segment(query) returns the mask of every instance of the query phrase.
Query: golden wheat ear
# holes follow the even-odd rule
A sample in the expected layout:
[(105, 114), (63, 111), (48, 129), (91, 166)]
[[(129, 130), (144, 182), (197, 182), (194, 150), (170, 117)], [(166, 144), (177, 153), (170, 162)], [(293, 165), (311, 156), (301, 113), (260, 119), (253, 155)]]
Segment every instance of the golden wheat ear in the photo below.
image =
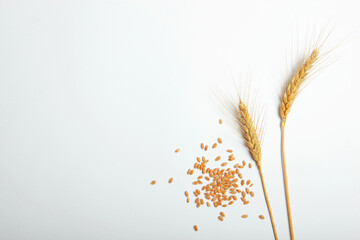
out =
[(237, 98), (229, 101), (223, 106), (226, 106), (228, 111), (231, 115), (234, 123), (246, 147), (249, 151), (251, 157), (255, 162), (257, 166), (261, 180), (263, 191), (269, 214), (271, 221), (274, 237), (276, 240), (278, 239), (275, 225), (268, 197), (265, 186), (262, 170), (261, 164), (262, 156), (261, 147), (263, 136), (264, 122), (264, 118), (260, 118), (262, 111), (259, 111), (259, 105), (256, 106), (254, 99), (252, 102), (253, 106), (249, 109), (248, 107), (250, 90), (248, 89), (245, 94), (241, 94), (239, 89)]
[(328, 32), (325, 27), (320, 33), (314, 43), (308, 48), (304, 54), (303, 60), (298, 63), (296, 67), (292, 66), (294, 69), (282, 91), (280, 99), (279, 113), (281, 120), (281, 125), (285, 125), (288, 115), (295, 100), (298, 96), (301, 91), (307, 86), (315, 74), (319, 72), (321, 66), (331, 64), (333, 60), (329, 56), (332, 52), (343, 45), (350, 35), (349, 35), (341, 41), (334, 47), (324, 52), (324, 45), (329, 37), (331, 33), (331, 31)]
[(288, 82), (286, 87), (283, 92), (281, 99), (280, 108), (280, 115), (282, 124), (285, 124), (286, 120), (294, 101), (304, 86), (308, 79), (309, 74), (313, 71), (315, 65), (319, 59), (319, 49), (315, 48), (300, 66), (294, 73)]
[(256, 163), (259, 167), (261, 164), (261, 156), (262, 158), (261, 149), (261, 140), (259, 136), (260, 131), (252, 119), (249, 111), (244, 102), (243, 102), (240, 97), (238, 102), (233, 108), (233, 112), (234, 118), (239, 127), (240, 133), (245, 145), (249, 151), (252, 158)]

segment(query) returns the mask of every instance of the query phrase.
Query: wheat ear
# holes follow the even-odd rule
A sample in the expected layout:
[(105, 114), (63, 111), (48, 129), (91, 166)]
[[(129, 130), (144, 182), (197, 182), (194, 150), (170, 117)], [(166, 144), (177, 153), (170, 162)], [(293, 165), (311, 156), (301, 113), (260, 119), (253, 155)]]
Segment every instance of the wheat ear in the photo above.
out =
[(261, 165), (261, 156), (262, 158), (261, 149), (261, 138), (257, 137), (260, 135), (261, 137), (261, 130), (257, 129), (257, 124), (254, 124), (248, 109), (239, 96), (239, 103), (233, 107), (235, 119), (241, 131), (242, 137), (248, 149), (253, 160), (256, 162), (261, 180), (263, 190), (272, 226), (274, 237), (276, 240), (278, 239), (275, 225), (270, 205), (268, 197), (265, 186)]
[(251, 118), (248, 110), (245, 104), (240, 100), (239, 101), (238, 112), (237, 117), (237, 121), (240, 126), (240, 127), (245, 144), (249, 150), (251, 156), (258, 166), (262, 165), (261, 164), (261, 148), (259, 139), (253, 122)]
[(281, 99), (280, 110), (280, 114), (282, 123), (285, 125), (286, 120), (291, 108), (292, 104), (304, 85), (307, 79), (308, 75), (311, 71), (319, 58), (319, 49), (315, 48), (311, 53), (305, 60), (304, 62), (291, 78), (287, 85), (286, 89), (284, 89), (284, 92)]
[(289, 195), (287, 175), (285, 157), (285, 148), (284, 144), (285, 130), (285, 124), (289, 113), (293, 103), (299, 93), (302, 89), (307, 79), (309, 74), (313, 69), (315, 65), (319, 59), (319, 49), (315, 48), (305, 60), (301, 66), (296, 70), (294, 74), (290, 79), (285, 89), (281, 98), (280, 108), (281, 126), (281, 141), (283, 172), (286, 201), (289, 227), (291, 240), (294, 240), (294, 234), (291, 211)]

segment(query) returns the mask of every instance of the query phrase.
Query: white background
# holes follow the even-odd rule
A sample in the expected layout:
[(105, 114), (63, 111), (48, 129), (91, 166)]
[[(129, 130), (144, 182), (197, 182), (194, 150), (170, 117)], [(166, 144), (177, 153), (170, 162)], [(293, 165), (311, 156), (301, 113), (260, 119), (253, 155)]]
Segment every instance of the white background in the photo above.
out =
[[(221, 91), (233, 92), (233, 81), (247, 80), (249, 74), (259, 94), (259, 99), (267, 108), (267, 130), (263, 147), (263, 170), (280, 240), (289, 238), (281, 166), (278, 97), (296, 52), (315, 40), (323, 26), (332, 32), (324, 48), (329, 50), (351, 34), (346, 43), (328, 56), (334, 61), (330, 66), (322, 65), (320, 73), (296, 100), (288, 119), (286, 137), (287, 166), (296, 239), (360, 239), (360, 170), (359, 60), (360, 52), (359, 27), (360, 21), (358, 1), (86, 1), (2, 1), (0, 5), (0, 239), (8, 240), (17, 239), (217, 239), (273, 239), (272, 232), (256, 169), (246, 169), (243, 173), (254, 181), (255, 197), (248, 206), (237, 205), (227, 209), (224, 223), (217, 220), (219, 209), (209, 208), (196, 209), (193, 204), (186, 204), (183, 190), (191, 190), (191, 178), (185, 174), (199, 152), (200, 141), (211, 143), (220, 135), (224, 140), (224, 147), (234, 147), (238, 159), (250, 159), (215, 96)], [(267, 220), (259, 221), (257, 214), (264, 214)], [(197, 233), (191, 228), (195, 223), (200, 227)], [(224, 125), (217, 124), (219, 117), (224, 119)], [(154, 178), (159, 183), (154, 186), (149, 184)], [(244, 212), (250, 217), (245, 220), (240, 217)], [(174, 177), (173, 185), (166, 182), (170, 177)], [(182, 149), (178, 155), (173, 152), (178, 147)]]

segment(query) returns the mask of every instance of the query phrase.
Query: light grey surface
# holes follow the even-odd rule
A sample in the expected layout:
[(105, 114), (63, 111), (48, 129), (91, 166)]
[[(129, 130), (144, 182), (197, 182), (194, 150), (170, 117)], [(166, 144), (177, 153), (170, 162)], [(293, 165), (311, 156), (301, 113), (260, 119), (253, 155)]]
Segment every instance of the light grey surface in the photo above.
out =
[[(329, 29), (335, 28), (326, 46), (330, 48), (354, 31), (352, 39), (358, 38), (358, 1), (87, 1), (1, 1), (0, 5), (0, 239), (13, 240), (72, 239), (218, 239), (223, 236), (233, 239), (272, 239), (272, 232), (256, 169), (243, 171), (255, 182), (256, 196), (248, 207), (238, 206), (226, 209), (227, 216), (224, 222), (217, 221), (218, 209), (198, 209), (186, 203), (183, 195), (184, 189), (191, 189), (191, 179), (184, 175), (198, 154), (200, 141), (213, 142), (219, 135), (224, 138), (224, 146), (234, 148), (239, 159), (250, 159), (241, 145), (211, 92), (233, 87), (230, 73), (237, 79), (239, 74), (252, 73), (255, 86), (261, 85), (260, 100), (267, 105), (267, 132), (263, 149), (263, 169), (280, 239), (288, 239), (288, 233), (280, 157), (279, 119), (277, 113), (278, 96), (290, 59), (296, 55), (295, 47), (303, 48), (306, 42), (306, 30), (324, 26), (331, 15)], [(298, 239), (359, 239), (360, 168), (358, 92), (359, 86), (358, 74), (360, 50), (359, 40), (355, 40), (334, 51), (339, 60), (324, 70), (301, 95), (294, 105), (287, 124), (286, 148), (295, 234)], [(246, 221), (239, 217), (245, 212), (250, 216)], [(262, 213), (268, 218), (261, 222), (257, 217)], [(222, 127), (217, 122), (219, 117), (226, 119)], [(169, 177), (175, 177), (172, 185), (166, 184)], [(153, 178), (159, 182), (154, 187), (149, 184)], [(193, 224), (199, 225), (199, 232), (192, 231)], [(173, 154), (176, 147), (182, 148), (180, 154)]]

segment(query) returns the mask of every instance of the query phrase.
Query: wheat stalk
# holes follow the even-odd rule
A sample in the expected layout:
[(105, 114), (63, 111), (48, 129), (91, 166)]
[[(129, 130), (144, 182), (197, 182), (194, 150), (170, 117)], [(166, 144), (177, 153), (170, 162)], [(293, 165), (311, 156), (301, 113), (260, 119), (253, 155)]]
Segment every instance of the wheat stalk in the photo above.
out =
[(307, 81), (309, 74), (314, 68), (319, 59), (319, 48), (315, 48), (309, 55), (302, 64), (295, 72), (288, 83), (285, 89), (281, 98), (280, 108), (281, 126), (281, 144), (282, 154), (283, 172), (285, 191), (287, 208), (288, 220), (289, 227), (291, 240), (294, 240), (294, 235), (292, 219), (290, 203), (288, 185), (286, 166), (285, 159), (284, 141), (285, 131), (285, 124), (289, 113), (293, 103), (296, 98), (302, 89), (304, 85)]
[[(263, 190), (272, 226), (274, 237), (276, 240), (278, 239), (275, 225), (270, 205), (266, 189), (262, 171), (261, 164), (261, 159), (262, 155), (261, 152), (262, 132), (261, 127), (259, 130), (258, 124), (255, 124), (247, 107), (240, 97), (236, 104), (233, 104), (232, 109), (235, 120), (237, 124), (240, 129), (242, 138), (243, 138), (245, 144), (249, 151), (252, 158), (256, 163), (259, 173), (261, 180)], [(257, 123), (260, 121), (256, 121)]]

